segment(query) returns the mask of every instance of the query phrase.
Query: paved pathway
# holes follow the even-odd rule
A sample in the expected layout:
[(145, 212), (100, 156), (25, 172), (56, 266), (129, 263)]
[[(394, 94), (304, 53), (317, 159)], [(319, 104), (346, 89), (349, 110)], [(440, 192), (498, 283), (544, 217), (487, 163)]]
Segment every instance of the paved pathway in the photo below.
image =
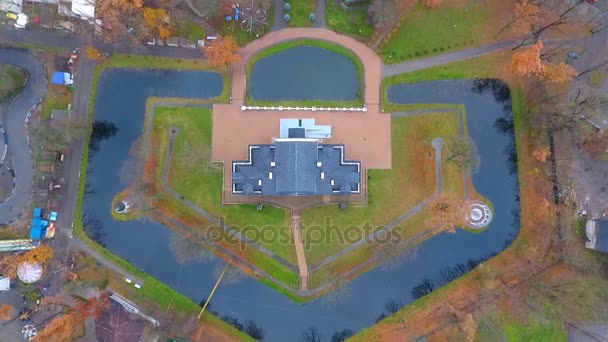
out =
[(301, 232), (301, 209), (292, 209), (291, 212), (291, 220), (290, 220), (293, 239), (296, 252), (300, 278), (300, 290), (309, 290), (309, 275)]
[[(462, 110), (456, 107), (446, 107), (444, 108), (439, 108), (421, 109), (409, 111), (392, 113), (392, 117), (399, 117), (406, 116), (419, 115), (431, 113), (453, 113), (457, 115), (459, 120), (459, 132), (461, 139), (469, 139), (465, 134), (464, 118), (464, 114)], [(471, 175), (471, 169), (469, 166), (463, 173), (464, 190), (464, 194), (465, 200), (470, 200), (471, 185), (470, 181)], [(440, 165), (437, 167), (442, 167), (440, 160)], [(438, 188), (440, 186), (438, 183)]]
[(287, 28), (289, 26), (288, 25), (283, 19), (285, 13), (283, 9), (284, 3), (285, 5), (285, 0), (274, 0), (274, 24), (270, 30), (271, 32)]
[(326, 9), (327, 1), (335, 1), (333, 0), (316, 0), (315, 12), (316, 18), (316, 19), (313, 26), (319, 28), (325, 28), (326, 26)]
[(460, 50), (443, 54), (404, 62), (396, 64), (384, 64), (382, 70), (382, 77), (384, 78), (400, 74), (451, 63), (480, 56), (489, 53), (500, 50), (511, 48), (516, 45), (520, 41), (514, 40), (507, 40), (483, 46)]
[(131, 279), (135, 282), (142, 285), (144, 284), (142, 280), (125, 270), (120, 266), (116, 264), (89, 246), (84, 242), (76, 237), (74, 237), (70, 242), (71, 247), (85, 252), (93, 257), (102, 265), (123, 276)]
[(442, 163), (442, 151), (444, 146), (444, 142), (441, 137), (437, 137), (432, 140), (432, 145), (435, 150), (436, 164), (436, 181), (437, 193), (441, 193), (443, 188), (443, 179), (442, 174), (443, 176)]
[(42, 99), (46, 91), (46, 75), (43, 66), (32, 53), (26, 50), (0, 48), (0, 64), (10, 64), (25, 70), (28, 74), (27, 81), (23, 89), (12, 101), (9, 105), (6, 112), (2, 114), (3, 125), (7, 133), (9, 142), (8, 147), (8, 155), (12, 160), (15, 176), (15, 186), (11, 194), (0, 206), (0, 223), (7, 224), (19, 217), (28, 206), (32, 194), (34, 175), (34, 169), (25, 120), (27, 115)]

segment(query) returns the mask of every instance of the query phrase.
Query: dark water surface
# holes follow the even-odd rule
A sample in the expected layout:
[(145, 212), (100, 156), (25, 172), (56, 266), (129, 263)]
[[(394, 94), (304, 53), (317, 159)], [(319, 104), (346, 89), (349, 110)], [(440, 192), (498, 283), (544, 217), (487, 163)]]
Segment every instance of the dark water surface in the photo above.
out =
[[(457, 264), (499, 252), (517, 235), (519, 210), (516, 173), (511, 172), (508, 150), (513, 146), (513, 138), (508, 129), (510, 114), (508, 96), (498, 101), (492, 89), (476, 94), (471, 89), (480, 85), (471, 81), (438, 81), (396, 86), (389, 89), (389, 100), (402, 103), (427, 102), (465, 103), (467, 109), (470, 135), (477, 144), (481, 159), (479, 170), (472, 178), (476, 189), (493, 203), (496, 210), (492, 225), (484, 233), (474, 234), (460, 230), (454, 234), (440, 234), (427, 241), (396, 263), (379, 267), (357, 278), (347, 285), (346, 295), (339, 303), (331, 305), (326, 297), (307, 304), (296, 304), (283, 295), (257, 281), (247, 277), (237, 282), (221, 285), (209, 308), (222, 316), (228, 315), (244, 322), (251, 319), (264, 330), (264, 341), (298, 341), (304, 329), (315, 325), (327, 340), (335, 331), (347, 328), (357, 331), (373, 324), (384, 309), (386, 303), (393, 299), (404, 304), (412, 301), (412, 289), (427, 278), (440, 285), (442, 271)], [(97, 218), (101, 224), (101, 239), (108, 249), (197, 302), (202, 301), (210, 291), (224, 262), (216, 257), (206, 263), (192, 262), (180, 265), (168, 247), (174, 233), (163, 225), (149, 221), (121, 222), (114, 221), (110, 213), (111, 199), (127, 185), (119, 171), (129, 160), (129, 147), (142, 133), (146, 98), (150, 96), (207, 98), (219, 95), (222, 89), (222, 81), (218, 74), (186, 71), (147, 71), (109, 70), (100, 77), (95, 108), (95, 119), (113, 122), (119, 129), (114, 137), (99, 142), (97, 151), (90, 156), (87, 182), (92, 193), (86, 195), (84, 206), (87, 216)], [(492, 83), (489, 87), (501, 88)]]
[(250, 78), (248, 82), (251, 99), (256, 100), (283, 101), (323, 100), (332, 101), (348, 101), (358, 99), (360, 90), (360, 77), (355, 65), (344, 55), (317, 47), (305, 46), (297, 46), (264, 58), (256, 62), (251, 69)]

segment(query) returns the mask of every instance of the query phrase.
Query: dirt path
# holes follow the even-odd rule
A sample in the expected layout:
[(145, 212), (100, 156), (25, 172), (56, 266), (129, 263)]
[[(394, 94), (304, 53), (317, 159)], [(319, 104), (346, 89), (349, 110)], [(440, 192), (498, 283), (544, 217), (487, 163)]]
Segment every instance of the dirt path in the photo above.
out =
[(291, 222), (292, 236), (293, 236), (299, 270), (300, 278), (300, 290), (309, 290), (309, 275), (301, 233), (301, 209), (291, 209)]

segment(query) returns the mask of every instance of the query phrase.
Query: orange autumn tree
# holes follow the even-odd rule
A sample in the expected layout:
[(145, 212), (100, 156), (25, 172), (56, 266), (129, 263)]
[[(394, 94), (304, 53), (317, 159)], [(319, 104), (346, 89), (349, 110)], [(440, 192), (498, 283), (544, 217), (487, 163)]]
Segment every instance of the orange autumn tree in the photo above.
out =
[(425, 210), (427, 215), (426, 224), (427, 228), (434, 228), (437, 232), (446, 231), (454, 233), (457, 226), (458, 227), (462, 227), (465, 222), (465, 205), (464, 200), (460, 199), (456, 194), (450, 193), (442, 193), (429, 201)]
[(25, 262), (45, 264), (53, 258), (53, 249), (48, 245), (42, 245), (38, 247), (31, 250), (24, 254), (20, 255), (15, 254), (7, 255), (0, 260), (0, 270), (2, 274), (12, 279), (17, 278), (17, 268), (20, 263)]
[(539, 40), (538, 42), (528, 49), (521, 52), (517, 52), (512, 55), (511, 64), (512, 71), (517, 75), (530, 77), (531, 76), (540, 76), (543, 71), (543, 67), (540, 55), (540, 53), (543, 47), (543, 43)]
[(421, 4), (426, 7), (433, 8), (439, 7), (443, 2), (443, 0), (421, 0)]
[(166, 39), (170, 37), (171, 33), (167, 26), (168, 18), (167, 12), (161, 8), (154, 9), (156, 8), (145, 7), (143, 10), (144, 25), (145, 24), (148, 32), (157, 36), (162, 39)]
[(240, 60), (240, 56), (237, 54), (238, 46), (231, 36), (227, 36), (219, 39), (212, 43), (211, 45), (204, 48), (204, 52), (209, 60), (209, 63), (217, 68), (223, 68), (231, 64)]
[(0, 273), (9, 278), (13, 279), (17, 277), (17, 269), (22, 260), (20, 255), (5, 255), (0, 261)]
[(562, 83), (567, 82), (573, 79), (577, 74), (576, 70), (571, 66), (563, 62), (557, 63), (548, 63), (544, 65), (542, 75), (541, 74), (542, 79), (548, 82), (553, 83)]
[(7, 321), (11, 319), (12, 318), (13, 306), (12, 306), (8, 304), (3, 304), (5, 305), (0, 305), (0, 320)]
[(89, 317), (98, 318), (104, 310), (109, 307), (109, 295), (104, 292), (98, 297), (93, 297), (78, 303), (70, 313), (59, 317), (50, 322), (36, 337), (34, 341), (49, 342), (56, 342), (71, 341), (74, 330), (84, 320)]
[(34, 339), (34, 341), (45, 342), (57, 342), (72, 341), (72, 335), (77, 325), (78, 319), (77, 315), (74, 313), (70, 313), (56, 318), (46, 325), (44, 329), (38, 333)]
[(138, 34), (142, 34), (143, 18), (142, 12), (143, 4), (143, 0), (96, 0), (95, 4), (97, 16), (103, 21), (104, 27), (104, 38), (111, 41), (123, 38), (133, 39)]
[(51, 246), (47, 245), (42, 245), (29, 251), (22, 256), (22, 261), (33, 263), (38, 263), (45, 264), (53, 258), (53, 250)]
[(539, 20), (539, 13), (540, 11), (539, 6), (527, 0), (519, 2), (515, 2), (513, 10), (513, 15), (509, 21), (502, 27), (496, 35), (496, 37), (506, 31), (514, 30), (518, 32), (526, 33), (530, 31)]

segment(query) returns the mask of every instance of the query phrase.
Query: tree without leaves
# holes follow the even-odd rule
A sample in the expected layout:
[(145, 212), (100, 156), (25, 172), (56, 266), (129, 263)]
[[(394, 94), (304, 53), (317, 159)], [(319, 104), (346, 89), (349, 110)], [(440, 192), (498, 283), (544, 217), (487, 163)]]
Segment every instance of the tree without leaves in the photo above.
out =
[(392, 315), (399, 311), (403, 306), (404, 305), (400, 302), (396, 300), (391, 300), (385, 304), (385, 310), (391, 315)]
[(353, 330), (349, 329), (344, 329), (340, 331), (337, 331), (332, 335), (331, 342), (342, 342), (353, 336), (354, 336), (355, 332)]
[(257, 326), (257, 325), (254, 321), (250, 320), (245, 323), (243, 332), (244, 332), (251, 337), (257, 340), (262, 340), (264, 336), (264, 333), (261, 327)]
[(473, 166), (476, 152), (475, 146), (469, 140), (464, 137), (459, 137), (455, 139), (451, 139), (447, 145), (448, 153), (447, 157), (447, 161), (456, 165), (462, 170), (466, 170)]
[(322, 336), (315, 325), (314, 327), (314, 325), (307, 328), (302, 332), (301, 339), (302, 342), (321, 342), (322, 340)]
[(0, 320), (7, 321), (11, 319), (12, 318), (13, 306), (8, 304), (3, 304), (5, 305), (0, 305)]
[(434, 282), (432, 280), (424, 278), (422, 281), (419, 285), (415, 286), (412, 290), (412, 296), (414, 299), (418, 299), (432, 292), (435, 288)]
[(392, 24), (398, 17), (398, 13), (396, 4), (394, 0), (373, 0), (368, 8), (368, 20), (371, 25), (376, 28), (377, 28)]
[(203, 50), (208, 59), (210, 64), (219, 69), (224, 68), (232, 64), (232, 63), (240, 61), (240, 57), (237, 53), (239, 47), (231, 36), (226, 36), (217, 40), (210, 45), (203, 48)]
[(465, 216), (465, 206), (464, 201), (454, 194), (450, 193), (442, 193), (430, 200), (426, 207), (427, 218), (426, 223), (427, 227), (436, 229), (437, 232), (446, 231), (454, 233), (456, 228), (464, 226)]

